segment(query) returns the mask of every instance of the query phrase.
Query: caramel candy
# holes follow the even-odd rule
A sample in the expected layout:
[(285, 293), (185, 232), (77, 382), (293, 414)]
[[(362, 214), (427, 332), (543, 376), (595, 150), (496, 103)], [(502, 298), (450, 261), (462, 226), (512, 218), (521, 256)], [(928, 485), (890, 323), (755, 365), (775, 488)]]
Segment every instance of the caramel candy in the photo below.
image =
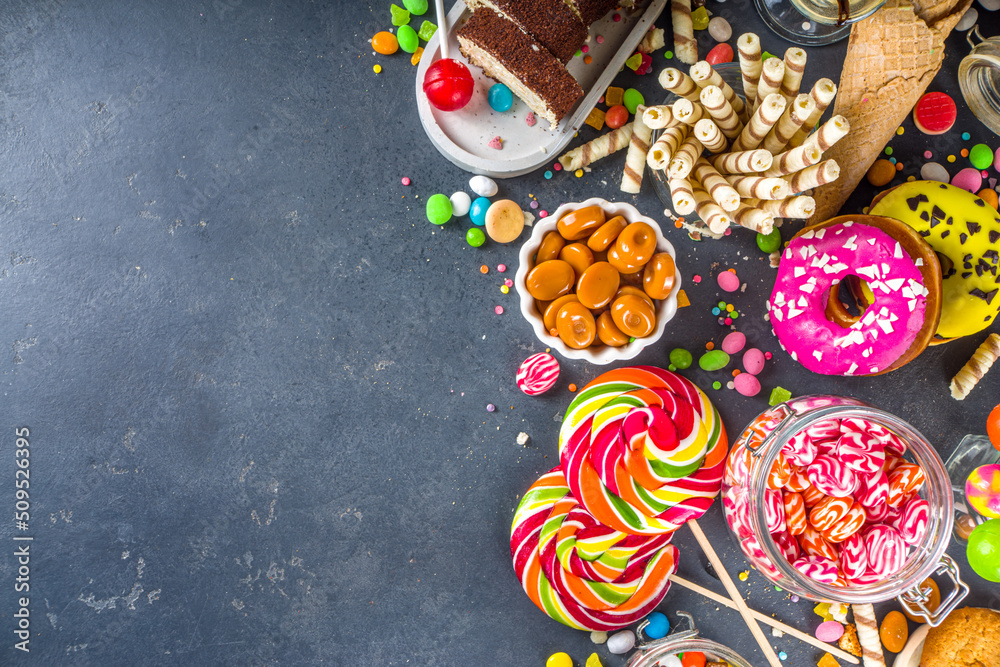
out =
[(536, 263), (557, 259), (566, 242), (559, 232), (555, 231), (550, 231), (544, 235), (536, 255)]
[(650, 260), (656, 251), (656, 244), (657, 240), (655, 232), (648, 224), (641, 222), (636, 222), (627, 226), (618, 236), (614, 246), (621, 261), (628, 264), (642, 266)]
[[(929, 591), (929, 599), (923, 604), (927, 609), (932, 612), (936, 611), (940, 604), (941, 600), (940, 590), (936, 582), (929, 577), (920, 584), (920, 589), (925, 593)], [(911, 614), (904, 608), (902, 613), (909, 619), (918, 623), (923, 623), (924, 620)]]
[(585, 244), (577, 242), (565, 245), (559, 254), (559, 259), (569, 263), (573, 268), (576, 276), (580, 276), (586, 269), (594, 263), (594, 254)]
[(659, 253), (654, 255), (646, 265), (643, 274), (643, 289), (652, 299), (666, 299), (674, 286), (675, 274), (675, 265), (672, 257), (667, 253)]
[(564, 305), (573, 302), (580, 302), (576, 294), (566, 294), (549, 303), (543, 313), (543, 323), (546, 330), (553, 336), (558, 336), (556, 325), (556, 318), (559, 311)]
[(629, 343), (629, 336), (625, 335), (615, 324), (610, 311), (605, 311), (597, 318), (597, 335), (599, 340), (605, 344), (614, 347), (620, 347)]
[(624, 334), (637, 338), (644, 337), (652, 333), (655, 328), (656, 320), (655, 311), (649, 302), (640, 297), (633, 295), (626, 295), (616, 299), (613, 303), (610, 311), (614, 322)]
[(508, 243), (516, 240), (523, 230), (525, 220), (523, 212), (519, 205), (511, 200), (499, 200), (492, 203), (487, 211), (485, 225), (486, 232), (493, 241), (500, 243)]
[(588, 247), (595, 252), (605, 251), (614, 243), (620, 233), (624, 230), (628, 223), (622, 216), (616, 216), (603, 224), (602, 226), (592, 233), (587, 242)]
[(608, 249), (607, 256), (607, 261), (617, 270), (623, 274), (635, 274), (641, 272), (645, 264), (641, 263), (636, 264), (628, 261), (619, 253), (617, 243)]
[(564, 215), (557, 223), (557, 228), (559, 232), (566, 240), (575, 241), (589, 237), (591, 233), (604, 224), (606, 220), (604, 211), (600, 206), (594, 205), (581, 208)]
[(563, 306), (559, 311), (556, 318), (556, 326), (559, 336), (566, 345), (573, 349), (582, 349), (591, 345), (596, 337), (596, 322), (591, 312), (583, 304), (576, 302), (571, 302)]
[(641, 298), (647, 302), (651, 308), (655, 309), (655, 305), (650, 297), (641, 289), (635, 286), (629, 285), (622, 285), (617, 292), (615, 296), (615, 300), (623, 296), (630, 295), (636, 296)]
[(606, 262), (597, 262), (588, 267), (579, 277), (576, 287), (576, 294), (582, 304), (591, 309), (601, 309), (609, 305), (620, 287), (620, 274), (612, 265)]
[(575, 280), (575, 272), (570, 264), (561, 260), (555, 259), (539, 263), (529, 272), (526, 278), (526, 288), (530, 295), (536, 299), (544, 301), (550, 301), (569, 292), (573, 287)]

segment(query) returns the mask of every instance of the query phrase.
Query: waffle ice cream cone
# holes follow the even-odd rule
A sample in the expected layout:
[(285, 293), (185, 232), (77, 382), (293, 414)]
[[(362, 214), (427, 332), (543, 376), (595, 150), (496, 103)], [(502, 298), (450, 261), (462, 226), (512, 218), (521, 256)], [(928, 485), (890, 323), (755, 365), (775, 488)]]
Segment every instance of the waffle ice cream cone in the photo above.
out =
[[(838, 180), (819, 188), (815, 193), (816, 212), (811, 221), (821, 221), (835, 216), (938, 72), (944, 57), (944, 41), (972, 0), (887, 0), (886, 4), (871, 17), (855, 24), (852, 30), (833, 112), (847, 118), (852, 130), (822, 157), (836, 160), (843, 168)], [(924, 16), (938, 18), (927, 21)]]

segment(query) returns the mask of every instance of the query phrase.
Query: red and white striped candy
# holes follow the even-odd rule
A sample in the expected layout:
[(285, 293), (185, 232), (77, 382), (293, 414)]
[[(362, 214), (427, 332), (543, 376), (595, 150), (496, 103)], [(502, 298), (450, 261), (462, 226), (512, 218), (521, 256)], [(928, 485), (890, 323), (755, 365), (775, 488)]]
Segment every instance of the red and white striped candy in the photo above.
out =
[(849, 417), (840, 420), (840, 430), (841, 434), (856, 433), (870, 434), (877, 425), (863, 418)]
[(815, 443), (807, 436), (805, 432), (799, 432), (792, 436), (783, 448), (783, 452), (790, 463), (797, 466), (806, 466), (814, 460), (818, 452)]
[(765, 489), (764, 494), (764, 506), (768, 532), (772, 534), (781, 531), (786, 529), (782, 493), (780, 490)]
[(837, 544), (842, 542), (858, 532), (863, 526), (866, 520), (866, 515), (863, 507), (855, 501), (845, 516), (827, 530), (823, 531), (823, 535), (826, 540), (832, 544)]
[(902, 566), (908, 552), (908, 547), (900, 534), (893, 527), (883, 524), (878, 524), (868, 528), (864, 533), (864, 537), (869, 569), (873, 572), (885, 577), (897, 572)]
[(520, 366), (516, 375), (516, 384), (524, 393), (530, 396), (540, 395), (553, 387), (558, 378), (560, 369), (558, 361), (550, 354), (542, 352), (529, 356)]
[(723, 496), (723, 505), (728, 523), (740, 538), (746, 538), (753, 534), (749, 519), (748, 506), (746, 501), (747, 493), (746, 489), (741, 487), (730, 487)]
[(899, 507), (907, 494), (917, 491), (921, 488), (925, 480), (924, 472), (918, 465), (908, 462), (903, 462), (894, 468), (888, 475), (889, 488), (888, 501), (889, 507)]
[(828, 419), (813, 424), (805, 429), (805, 434), (817, 445), (821, 442), (833, 440), (836, 441), (839, 437), (841, 433), (839, 419)]
[(859, 487), (854, 496), (857, 501), (863, 506), (868, 509), (873, 509), (886, 504), (888, 498), (889, 488), (888, 477), (881, 469), (872, 475), (859, 475)]
[(885, 459), (884, 446), (876, 439), (866, 434), (853, 432), (842, 435), (835, 446), (835, 456), (849, 468), (859, 473), (866, 474), (872, 474), (881, 470)]
[(812, 485), (825, 494), (840, 497), (850, 496), (857, 487), (857, 477), (853, 471), (836, 458), (821, 454), (806, 468), (807, 476)]
[(855, 533), (840, 544), (839, 562), (841, 570), (848, 579), (854, 580), (861, 576), (867, 571), (868, 567), (867, 552), (863, 536), (859, 533)]
[(851, 586), (863, 586), (877, 584), (883, 581), (884, 577), (874, 572), (869, 568), (866, 572), (858, 577), (850, 579)]
[(760, 545), (754, 537), (750, 536), (739, 541), (741, 548), (757, 569), (763, 573), (773, 578), (781, 578), (780, 574), (770, 559), (768, 559)]
[(886, 430), (885, 435), (882, 439), (885, 450), (889, 453), (891, 453), (901, 457), (907, 450), (907, 444), (896, 434), (890, 431)]
[(890, 525), (897, 530), (905, 542), (914, 546), (920, 544), (924, 537), (928, 526), (930, 509), (929, 502), (917, 496), (912, 496), (905, 504), (901, 513)]
[(776, 490), (783, 488), (789, 480), (792, 474), (791, 467), (783, 452), (779, 452), (778, 456), (769, 473), (767, 481), (767, 485), (769, 489)]
[(802, 556), (801, 549), (796, 539), (786, 531), (781, 531), (772, 535), (772, 538), (781, 551), (785, 558), (789, 563), (793, 562)]
[(825, 531), (843, 518), (854, 504), (855, 501), (850, 497), (844, 498), (840, 498), (828, 495), (825, 499), (813, 507), (809, 513), (809, 523), (817, 530), (821, 532)]
[(793, 465), (791, 470), (791, 474), (788, 481), (785, 486), (786, 489), (797, 492), (801, 492), (810, 487), (811, 485), (805, 472), (805, 468)]
[(750, 457), (749, 453), (744, 444), (740, 442), (731, 449), (729, 455), (728, 463), (725, 469), (725, 483), (730, 486), (745, 486), (749, 478)]
[(789, 491), (786, 489), (783, 493), (783, 503), (787, 530), (792, 535), (798, 535), (802, 533), (808, 524), (804, 501), (800, 493)]
[(797, 570), (814, 581), (827, 584), (835, 584), (839, 575), (837, 565), (833, 560), (822, 558), (811, 557), (807, 556), (797, 560), (792, 564)]
[(867, 522), (871, 524), (884, 522), (888, 516), (890, 509), (886, 503), (883, 503), (874, 507), (864, 507)]
[(837, 550), (825, 539), (821, 533), (810, 526), (807, 526), (803, 533), (796, 537), (803, 551), (810, 556), (835, 560), (837, 557)]

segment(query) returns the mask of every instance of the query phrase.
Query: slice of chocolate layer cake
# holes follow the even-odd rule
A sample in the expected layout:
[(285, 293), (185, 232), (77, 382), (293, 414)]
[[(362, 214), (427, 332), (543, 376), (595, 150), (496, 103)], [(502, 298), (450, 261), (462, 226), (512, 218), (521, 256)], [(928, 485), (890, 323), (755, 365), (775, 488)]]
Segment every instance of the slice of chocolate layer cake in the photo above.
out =
[(480, 67), (489, 76), (506, 85), (532, 109), (536, 115), (546, 119), (554, 128), (583, 95), (583, 90), (561, 62), (544, 47), (510, 20), (486, 7), (482, 7), (474, 12), (457, 34), (461, 52), (469, 62)]
[(490, 9), (502, 16), (509, 19), (534, 38), (565, 65), (585, 43), (587, 36), (587, 29), (578, 15), (562, 0), (466, 0), (466, 5), (473, 10), (481, 8)]

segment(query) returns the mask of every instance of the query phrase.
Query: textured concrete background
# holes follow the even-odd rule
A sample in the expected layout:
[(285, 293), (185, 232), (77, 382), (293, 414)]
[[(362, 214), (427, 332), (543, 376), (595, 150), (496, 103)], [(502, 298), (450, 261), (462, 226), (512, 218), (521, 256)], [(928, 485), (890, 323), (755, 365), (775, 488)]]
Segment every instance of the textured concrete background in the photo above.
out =
[[(571, 398), (566, 385), (590, 381), (602, 369), (564, 360), (558, 387), (543, 398), (525, 398), (512, 382), (519, 361), (541, 348), (495, 270), (482, 276), (480, 264), (516, 266), (516, 246), (467, 247), (465, 218), (434, 229), (423, 217), (426, 196), (466, 188), (468, 177), (435, 152), (417, 121), (409, 57), (374, 57), (366, 40), (389, 25), (388, 2), (100, 2), (45, 0), (0, 4), (0, 170), (0, 262), (2, 410), (0, 507), (14, 507), (14, 427), (31, 431), (31, 654), (14, 651), (14, 525), (0, 521), (0, 662), (8, 664), (134, 664), (541, 665), (551, 652), (565, 649), (581, 664), (593, 648), (587, 636), (548, 620), (531, 604), (513, 577), (506, 540), (519, 494), (556, 462), (558, 419)], [(779, 352), (762, 313), (774, 275), (748, 233), (698, 245), (667, 225), (684, 276), (700, 273), (706, 281), (685, 284), (693, 303), (636, 362), (664, 365), (666, 351), (679, 344), (695, 349), (723, 333), (710, 314), (716, 271), (734, 265), (749, 288), (729, 297), (746, 316), (738, 322), (752, 343), (777, 353), (761, 377), (766, 389), (851, 394), (909, 419), (947, 454), (963, 434), (984, 432), (984, 416), (1000, 395), (1000, 374), (993, 374), (962, 404), (949, 398), (946, 385), (983, 336), (935, 348), (899, 372), (873, 379), (829, 379), (809, 374)], [(501, 194), (527, 205), (529, 192), (547, 209), (596, 195), (630, 202), (660, 220), (662, 207), (649, 187), (633, 199), (617, 191), (621, 160), (615, 157), (584, 177), (531, 175), (501, 184)], [(760, 664), (760, 653), (736, 614), (675, 588), (662, 606), (694, 613), (703, 631)], [(755, 573), (742, 586), (753, 606), (810, 631), (818, 621), (807, 602), (791, 603)], [(733, 437), (766, 405), (766, 394), (750, 399), (725, 391), (711, 392)], [(958, 131), (930, 140), (908, 124), (895, 152), (916, 171), (924, 148), (958, 153)], [(788, 46), (766, 31), (748, 2), (711, 3), (710, 8), (732, 21), (735, 32), (754, 29), (773, 53)], [(682, 574), (720, 591), (687, 530), (678, 534)], [(702, 523), (735, 573), (748, 567), (728, 537), (717, 504)], [(845, 45), (811, 50), (807, 80), (836, 75)], [(953, 80), (965, 43), (957, 35), (935, 88), (959, 94)], [(812, 664), (818, 653), (787, 637), (773, 641), (796, 664)], [(967, 571), (975, 602), (988, 603), (998, 590)], [(626, 73), (618, 80), (658, 98), (656, 79)], [(997, 142), (964, 111), (955, 129)], [(702, 388), (723, 376), (690, 371)], [(532, 436), (526, 449), (514, 444), (521, 430)]]

